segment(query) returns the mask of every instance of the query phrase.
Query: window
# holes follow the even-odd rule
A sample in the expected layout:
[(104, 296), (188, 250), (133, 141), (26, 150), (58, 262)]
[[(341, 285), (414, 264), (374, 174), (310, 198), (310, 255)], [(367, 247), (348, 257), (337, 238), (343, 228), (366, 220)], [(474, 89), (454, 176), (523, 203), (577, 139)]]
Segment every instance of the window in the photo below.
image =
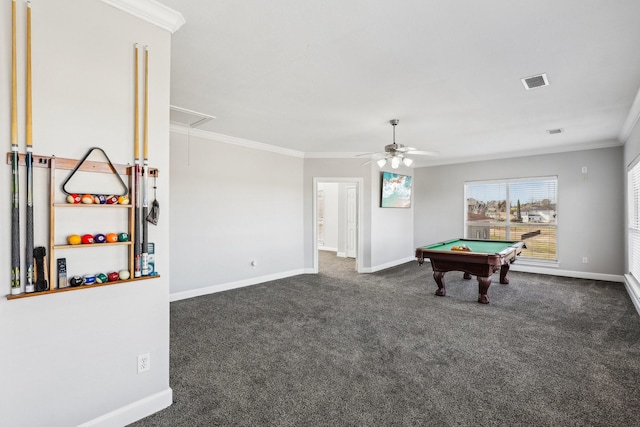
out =
[[(520, 256), (534, 259), (556, 261), (557, 223), (557, 177), (548, 177), (502, 180), (465, 183), (465, 237), (472, 239), (525, 241), (527, 247)], [(638, 246), (640, 250), (640, 233)]]
[(640, 163), (637, 159), (632, 165), (628, 172), (627, 182), (628, 192), (628, 235), (629, 269), (632, 276), (640, 281)]

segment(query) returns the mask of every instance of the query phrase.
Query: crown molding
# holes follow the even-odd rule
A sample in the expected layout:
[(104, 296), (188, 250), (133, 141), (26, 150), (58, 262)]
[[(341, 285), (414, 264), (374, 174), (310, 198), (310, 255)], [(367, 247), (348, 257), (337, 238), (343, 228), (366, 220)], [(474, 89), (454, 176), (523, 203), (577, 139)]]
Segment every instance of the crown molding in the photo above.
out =
[(429, 158), (431, 159), (418, 160), (414, 157), (415, 162), (412, 166), (415, 168), (467, 163), (507, 159), (525, 157), (549, 155), (598, 149), (620, 147), (624, 144), (617, 139), (609, 139), (579, 144), (574, 144), (565, 146), (549, 147), (511, 152), (501, 153), (503, 154), (496, 153), (484, 156), (460, 157), (443, 159), (439, 159)]
[(233, 145), (241, 146), (299, 158), (305, 158), (304, 153), (296, 150), (288, 149), (267, 144), (217, 133), (196, 129), (190, 128), (187, 126), (171, 123), (170, 128), (170, 132), (197, 137)]
[[(172, 122), (170, 126), (170, 132), (187, 135), (233, 145), (242, 146), (299, 158), (312, 159), (357, 159), (365, 161), (372, 159), (366, 157), (359, 157), (364, 153), (352, 152), (304, 152), (280, 147), (227, 135), (191, 128), (185, 125)], [(504, 153), (500, 155), (495, 155), (450, 158), (446, 159), (419, 159), (413, 156), (414, 164), (410, 167), (413, 169), (423, 167), (440, 166), (454, 164), (466, 163), (532, 156), (555, 154), (596, 149), (602, 149), (623, 146), (622, 142), (617, 139), (609, 139), (574, 145), (535, 149)]]
[(272, 152), (300, 158), (317, 158), (322, 159), (353, 158), (364, 153), (356, 152), (353, 153), (349, 152), (311, 152), (307, 153), (300, 151), (288, 149), (263, 143), (198, 129), (195, 129), (181, 123), (172, 122), (170, 125), (170, 131), (178, 134), (189, 135), (201, 138), (229, 144), (243, 146), (260, 150)]
[(172, 33), (176, 32), (186, 22), (184, 17), (178, 12), (162, 4), (155, 0), (100, 0), (107, 4), (153, 24)]
[(326, 159), (331, 159), (356, 158), (360, 158), (364, 161), (371, 160), (371, 157), (363, 157), (366, 155), (372, 153), (354, 152), (306, 152), (304, 156), (305, 158)]
[(636, 95), (627, 117), (620, 131), (618, 138), (623, 144), (626, 142), (634, 128), (638, 122), (640, 118), (640, 89)]

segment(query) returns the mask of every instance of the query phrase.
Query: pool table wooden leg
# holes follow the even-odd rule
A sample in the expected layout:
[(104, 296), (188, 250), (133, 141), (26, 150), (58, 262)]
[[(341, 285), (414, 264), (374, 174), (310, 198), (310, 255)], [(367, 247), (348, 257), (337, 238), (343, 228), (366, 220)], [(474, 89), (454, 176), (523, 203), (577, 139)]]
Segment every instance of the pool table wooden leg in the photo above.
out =
[(435, 293), (435, 295), (440, 296), (446, 296), (446, 293), (444, 277), (445, 272), (434, 271), (433, 276), (437, 284), (438, 288)]
[(478, 302), (484, 304), (489, 304), (489, 299), (487, 294), (489, 288), (491, 284), (491, 276), (485, 277), (477, 276), (479, 287), (479, 293)]
[(509, 284), (509, 280), (506, 276), (510, 268), (510, 267), (509, 263), (506, 263), (501, 266), (500, 271), (500, 283), (503, 284)]

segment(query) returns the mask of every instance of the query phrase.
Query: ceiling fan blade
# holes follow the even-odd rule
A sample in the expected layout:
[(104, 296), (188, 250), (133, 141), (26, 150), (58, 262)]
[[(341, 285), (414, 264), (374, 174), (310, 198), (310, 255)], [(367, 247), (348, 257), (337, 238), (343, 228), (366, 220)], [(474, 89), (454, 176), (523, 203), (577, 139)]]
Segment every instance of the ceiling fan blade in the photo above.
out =
[(400, 147), (396, 149), (396, 151), (405, 153), (409, 151), (415, 151), (416, 149), (416, 148), (404, 146), (400, 146)]
[(424, 155), (435, 156), (439, 155), (439, 152), (435, 151), (426, 151), (416, 150), (412, 150), (404, 153), (404, 154), (413, 155)]
[(369, 157), (371, 160), (372, 161), (378, 160), (379, 159), (388, 157), (388, 153), (383, 153), (377, 152), (379, 153), (365, 153), (356, 155), (355, 157)]

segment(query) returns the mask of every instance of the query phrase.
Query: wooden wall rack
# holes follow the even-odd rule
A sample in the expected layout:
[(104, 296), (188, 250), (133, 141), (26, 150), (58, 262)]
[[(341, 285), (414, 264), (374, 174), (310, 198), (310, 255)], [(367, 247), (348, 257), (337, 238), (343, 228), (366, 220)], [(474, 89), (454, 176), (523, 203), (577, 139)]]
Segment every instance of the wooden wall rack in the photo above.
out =
[[(40, 292), (24, 293), (16, 295), (7, 295), (8, 300), (18, 299), (56, 293), (65, 292), (151, 279), (161, 277), (158, 275), (133, 278), (134, 264), (134, 240), (136, 223), (134, 219), (135, 209), (134, 202), (136, 196), (132, 190), (133, 170), (132, 165), (113, 164), (115, 171), (120, 175), (125, 175), (129, 177), (129, 190), (130, 203), (126, 205), (71, 204), (65, 203), (55, 203), (56, 187), (55, 171), (59, 169), (64, 170), (73, 170), (80, 160), (48, 156), (33, 155), (33, 167), (50, 169), (49, 176), (49, 243), (47, 255), (49, 259), (48, 273), (49, 290)], [(129, 247), (128, 254), (128, 267), (131, 275), (131, 279), (88, 285), (83, 285), (75, 287), (57, 288), (56, 259), (55, 254), (56, 250), (71, 249), (90, 249), (115, 245), (125, 245)], [(55, 216), (57, 208), (76, 209), (126, 209), (128, 214), (128, 224), (130, 240), (125, 242), (85, 245), (73, 245), (55, 244)], [(78, 169), (80, 171), (102, 173), (114, 173), (108, 162), (99, 162), (86, 160)], [(19, 154), (19, 166), (26, 166), (26, 154)], [(158, 169), (149, 167), (149, 177), (158, 177)], [(11, 164), (12, 152), (7, 152), (7, 164)]]

